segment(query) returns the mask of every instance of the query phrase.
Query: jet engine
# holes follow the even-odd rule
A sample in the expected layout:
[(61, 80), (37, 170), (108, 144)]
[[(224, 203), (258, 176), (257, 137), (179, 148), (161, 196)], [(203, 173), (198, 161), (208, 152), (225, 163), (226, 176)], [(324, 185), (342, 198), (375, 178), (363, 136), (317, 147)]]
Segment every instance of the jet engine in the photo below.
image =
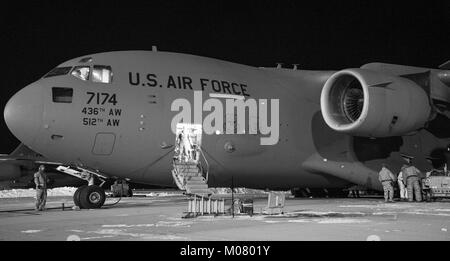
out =
[(326, 82), (321, 93), (321, 109), (323, 117), (328, 126), (337, 131), (347, 133), (355, 136), (372, 137), (376, 138), (380, 137), (401, 136), (422, 128), (428, 122), (431, 112), (431, 107), (428, 95), (424, 89), (409, 79), (385, 74), (369, 70), (356, 68), (343, 70), (334, 73)]

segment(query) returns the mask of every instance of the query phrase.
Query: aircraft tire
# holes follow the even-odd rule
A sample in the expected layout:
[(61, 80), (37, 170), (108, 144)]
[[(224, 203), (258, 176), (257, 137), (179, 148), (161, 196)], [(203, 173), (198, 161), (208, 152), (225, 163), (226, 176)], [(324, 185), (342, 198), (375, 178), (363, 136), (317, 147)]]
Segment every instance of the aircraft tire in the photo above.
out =
[(133, 197), (133, 192), (131, 188), (129, 188), (128, 191), (128, 197)]
[(86, 187), (88, 186), (86, 185), (82, 185), (84, 186), (78, 187), (73, 196), (73, 200), (75, 205), (76, 206), (80, 207), (80, 194), (81, 190), (82, 190)]
[(104, 204), (106, 197), (104, 190), (98, 186), (94, 185), (90, 186), (88, 186), (84, 188), (80, 191), (80, 208), (88, 209), (92, 209), (101, 208)]

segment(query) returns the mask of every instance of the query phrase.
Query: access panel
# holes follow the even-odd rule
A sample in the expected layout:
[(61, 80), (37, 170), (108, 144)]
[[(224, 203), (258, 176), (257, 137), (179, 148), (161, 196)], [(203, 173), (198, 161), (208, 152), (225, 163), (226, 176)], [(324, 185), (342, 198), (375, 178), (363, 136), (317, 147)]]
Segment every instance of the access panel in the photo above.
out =
[(114, 146), (116, 137), (114, 133), (97, 133), (96, 135), (92, 152), (95, 155), (111, 155), (113, 151)]

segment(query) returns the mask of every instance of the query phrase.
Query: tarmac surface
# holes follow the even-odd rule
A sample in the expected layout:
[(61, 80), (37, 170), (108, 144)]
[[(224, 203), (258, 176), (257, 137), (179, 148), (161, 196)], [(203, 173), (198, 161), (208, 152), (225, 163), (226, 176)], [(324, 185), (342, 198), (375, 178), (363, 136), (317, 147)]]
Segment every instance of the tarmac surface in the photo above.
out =
[[(385, 203), (382, 198), (338, 199), (303, 199), (287, 198), (283, 214), (273, 216), (256, 214), (251, 217), (247, 215), (227, 216), (205, 216), (194, 218), (182, 218), (187, 208), (187, 201), (185, 197), (175, 194), (167, 194), (166, 196), (123, 198), (118, 204), (94, 210), (73, 210), (69, 208), (73, 205), (71, 197), (49, 197), (47, 206), (51, 208), (43, 212), (32, 211), (34, 198), (0, 199), (0, 241), (33, 240), (54, 240), (58, 241), (73, 240), (200, 240), (252, 241), (279, 240), (349, 240), (354, 241), (379, 240), (383, 241), (400, 240), (450, 240), (450, 201), (441, 201), (426, 203), (411, 203), (407, 202)], [(255, 212), (260, 212), (266, 207), (267, 199), (255, 199)], [(108, 198), (106, 204), (112, 204), (118, 200), (114, 198)], [(60, 209), (63, 202), (66, 210)]]

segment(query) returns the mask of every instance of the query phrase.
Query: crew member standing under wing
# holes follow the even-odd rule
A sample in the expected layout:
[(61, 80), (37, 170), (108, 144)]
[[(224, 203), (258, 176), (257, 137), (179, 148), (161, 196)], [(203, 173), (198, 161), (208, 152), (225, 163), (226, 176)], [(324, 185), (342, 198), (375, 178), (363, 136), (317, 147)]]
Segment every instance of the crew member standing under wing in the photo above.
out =
[(385, 202), (393, 202), (393, 196), (394, 192), (393, 183), (395, 182), (396, 178), (392, 172), (388, 169), (386, 164), (382, 163), (382, 168), (379, 173), (379, 180), (382, 184), (384, 192), (384, 193)]
[(47, 197), (47, 176), (44, 171), (45, 171), (45, 169), (44, 165), (40, 165), (39, 168), (38, 173), (37, 171), (34, 175), (34, 181), (36, 185), (36, 199), (35, 210), (40, 211), (41, 211), (45, 210), (45, 206)]
[(397, 182), (399, 187), (400, 193), (400, 200), (407, 200), (408, 196), (407, 190), (406, 187), (406, 180), (403, 179), (404, 175), (402, 171), (400, 171), (398, 175)]
[(405, 164), (402, 168), (403, 178), (406, 182), (408, 201), (410, 202), (414, 201), (414, 196), (417, 202), (423, 201), (422, 200), (422, 193), (421, 188), (419, 182), (419, 177), (421, 173), (416, 167), (412, 165), (412, 158), (406, 158), (407, 164)]

